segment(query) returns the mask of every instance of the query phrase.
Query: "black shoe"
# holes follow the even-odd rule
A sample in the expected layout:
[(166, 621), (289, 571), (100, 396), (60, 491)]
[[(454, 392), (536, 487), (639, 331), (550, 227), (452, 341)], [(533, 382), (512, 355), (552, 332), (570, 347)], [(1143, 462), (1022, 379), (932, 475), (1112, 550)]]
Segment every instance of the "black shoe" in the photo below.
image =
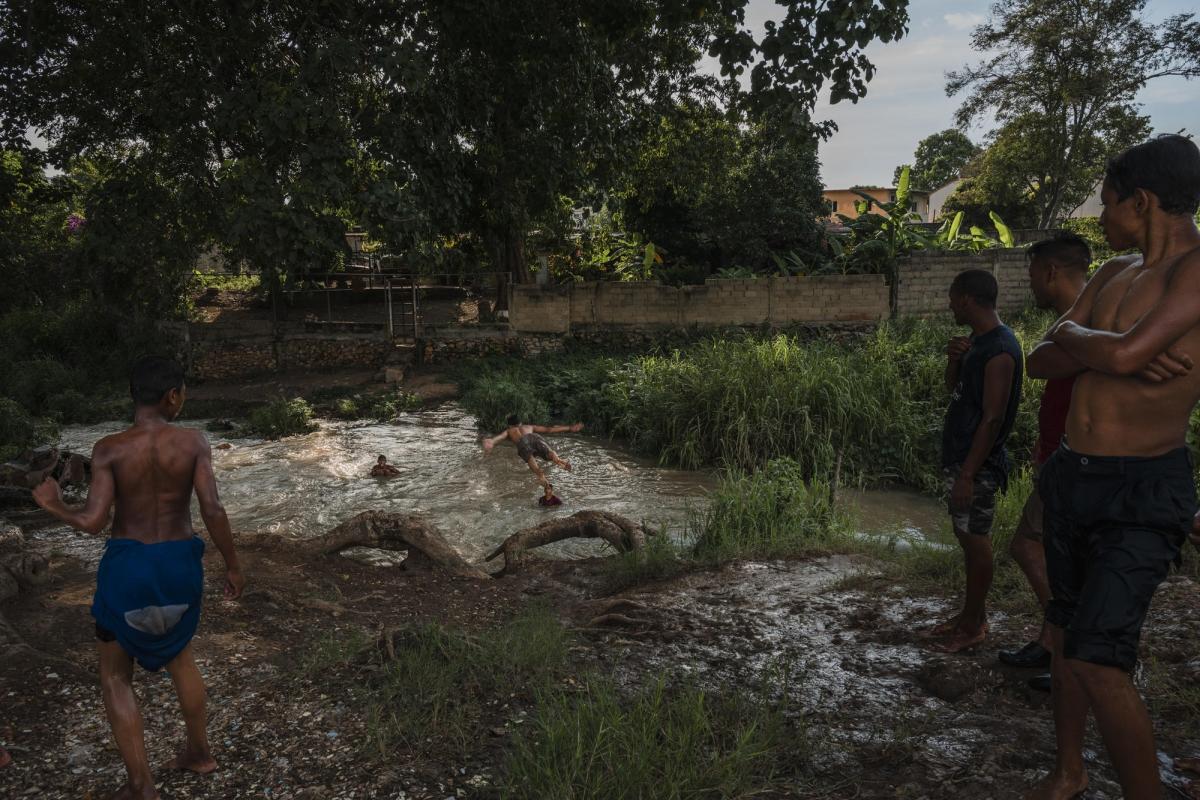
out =
[(1034, 676), (1028, 680), (1028, 686), (1032, 689), (1043, 692), (1050, 692), (1052, 688), (1052, 681), (1050, 673), (1045, 673)]
[(1037, 668), (1044, 669), (1049, 668), (1052, 654), (1039, 643), (1035, 641), (1027, 644), (1018, 651), (1000, 651), (998, 657), (1000, 662), (1009, 666), (1024, 668)]

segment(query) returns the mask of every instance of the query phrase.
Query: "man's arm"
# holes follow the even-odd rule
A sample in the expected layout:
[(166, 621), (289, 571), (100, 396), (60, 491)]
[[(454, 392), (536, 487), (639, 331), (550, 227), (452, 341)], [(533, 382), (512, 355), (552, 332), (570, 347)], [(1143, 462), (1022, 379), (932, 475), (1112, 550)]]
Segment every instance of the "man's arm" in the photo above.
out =
[(1013, 376), (1016, 368), (1015, 360), (1010, 355), (1002, 354), (991, 358), (985, 366), (983, 394), (983, 414), (972, 440), (971, 447), (952, 490), (952, 503), (957, 510), (969, 508), (973, 495), (975, 478), (992, 450), (1003, 423), (1011, 393)]
[(482, 440), (482, 445), (485, 451), (489, 451), (494, 448), (495, 445), (503, 441), (507, 438), (507, 430), (492, 437), (487, 437)]
[(577, 432), (583, 429), (583, 424), (578, 422), (571, 425), (545, 426), (533, 426), (532, 428), (534, 433), (544, 433), (553, 434), (567, 432)]
[(1038, 379), (1048, 379), (1065, 378), (1080, 374), (1087, 369), (1083, 364), (1068, 353), (1059, 345), (1053, 342), (1042, 340), (1028, 355), (1026, 359), (1026, 372), (1030, 377)]
[(1091, 329), (1083, 323), (1068, 320), (1058, 326), (1051, 335), (1052, 340), (1089, 369), (1120, 376), (1141, 374), (1149, 380), (1164, 379), (1187, 373), (1193, 365), (1188, 355), (1174, 351), (1173, 346), (1182, 336), (1200, 323), (1200, 256), (1194, 255), (1179, 265), (1158, 302), (1127, 331), (1120, 333)]
[(1025, 366), (1028, 376), (1039, 379), (1067, 378), (1084, 372), (1089, 368), (1052, 339), (1059, 327), (1068, 322), (1085, 325), (1090, 322), (1096, 296), (1112, 277), (1131, 264), (1131, 257), (1125, 256), (1112, 259), (1100, 267), (1088, 282), (1069, 310), (1052, 325), (1043, 339), (1028, 355)]
[(114, 479), (110, 457), (103, 440), (94, 446), (91, 463), (92, 475), (86, 502), (82, 508), (75, 509), (67, 506), (63, 501), (58, 483), (52, 478), (47, 477), (33, 492), (35, 502), (58, 519), (74, 528), (90, 534), (98, 534), (108, 525), (111, 507), (114, 499)]
[(198, 448), (193, 477), (193, 484), (202, 518), (212, 540), (220, 552), (226, 565), (225, 597), (235, 599), (241, 595), (245, 584), (235, 549), (230, 524), (225, 510), (219, 498), (216, 481), (212, 466), (211, 448), (206, 438), (198, 433)]

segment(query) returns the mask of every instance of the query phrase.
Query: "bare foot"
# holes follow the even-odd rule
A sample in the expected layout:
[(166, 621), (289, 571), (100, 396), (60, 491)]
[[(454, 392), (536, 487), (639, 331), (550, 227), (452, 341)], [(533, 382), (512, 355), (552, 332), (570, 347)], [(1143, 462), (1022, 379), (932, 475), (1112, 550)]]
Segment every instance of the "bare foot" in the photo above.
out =
[(152, 784), (140, 790), (133, 788), (130, 784), (125, 784), (116, 792), (109, 796), (108, 800), (161, 800), (160, 796), (155, 786)]
[(1068, 776), (1055, 771), (1050, 773), (1037, 784), (1025, 795), (1024, 800), (1071, 800), (1082, 795), (1088, 785), (1088, 778), (1086, 772), (1076, 776)]
[[(1174, 765), (1176, 769), (1195, 774), (1200, 774), (1200, 758), (1191, 757), (1193, 758), (1178, 758), (1174, 760)], [(1187, 792), (1187, 796), (1193, 800), (1200, 800), (1200, 781), (1191, 781), (1183, 791)]]
[(989, 634), (989, 626), (985, 623), (982, 627), (975, 631), (958, 628), (947, 634), (945, 638), (931, 645), (933, 649), (946, 653), (957, 653), (974, 647), (984, 642)]
[(949, 620), (918, 632), (918, 636), (922, 638), (935, 638), (947, 636), (956, 630), (960, 625), (961, 613)]
[(199, 753), (193, 753), (187, 750), (182, 750), (179, 754), (164, 765), (165, 769), (189, 771), (202, 775), (213, 773), (219, 766), (209, 752)]

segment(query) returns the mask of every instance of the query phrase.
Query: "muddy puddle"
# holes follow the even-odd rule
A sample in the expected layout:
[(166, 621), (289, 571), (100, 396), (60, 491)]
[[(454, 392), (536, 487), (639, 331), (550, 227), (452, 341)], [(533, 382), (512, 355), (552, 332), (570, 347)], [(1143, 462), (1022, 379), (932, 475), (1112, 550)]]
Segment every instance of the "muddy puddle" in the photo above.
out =
[[(1002, 668), (996, 661), (996, 649), (1021, 645), (1030, 633), (1027, 620), (991, 613), (993, 636), (987, 645), (963, 656), (935, 652), (918, 632), (957, 610), (944, 600), (845, 588), (846, 578), (870, 567), (842, 556), (806, 562), (741, 563), (713, 572), (687, 576), (660, 587), (623, 593), (621, 613), (634, 621), (609, 634), (594, 633), (611, 647), (609, 670), (633, 686), (659, 674), (718, 690), (732, 686), (755, 687), (807, 722), (808, 742), (803, 744), (824, 787), (837, 775), (855, 776), (842, 793), (814, 795), (824, 797), (916, 797), (1016, 798), (1052, 764), (1055, 751), (1049, 697), (1025, 686), (1032, 672)], [(1086, 755), (1093, 783), (1085, 797), (1097, 800), (1121, 797), (1102, 747), (1093, 732)], [(1161, 754), (1164, 782), (1181, 787), (1185, 781)], [(929, 794), (930, 782), (944, 790)]]

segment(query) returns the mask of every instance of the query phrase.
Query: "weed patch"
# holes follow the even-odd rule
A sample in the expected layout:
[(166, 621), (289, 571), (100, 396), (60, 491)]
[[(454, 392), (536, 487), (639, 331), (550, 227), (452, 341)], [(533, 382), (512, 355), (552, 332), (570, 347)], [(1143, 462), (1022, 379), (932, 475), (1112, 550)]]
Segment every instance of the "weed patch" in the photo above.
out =
[(505, 765), (505, 796), (516, 799), (569, 798), (580, 800), (637, 797), (647, 800), (704, 797), (725, 798), (746, 797), (769, 788), (804, 764), (804, 733), (790, 725), (778, 709), (742, 693), (718, 695), (695, 688), (669, 688), (662, 678), (646, 689), (628, 695), (606, 680), (592, 678), (576, 693), (552, 692), (539, 697), (536, 714), (517, 739)]

